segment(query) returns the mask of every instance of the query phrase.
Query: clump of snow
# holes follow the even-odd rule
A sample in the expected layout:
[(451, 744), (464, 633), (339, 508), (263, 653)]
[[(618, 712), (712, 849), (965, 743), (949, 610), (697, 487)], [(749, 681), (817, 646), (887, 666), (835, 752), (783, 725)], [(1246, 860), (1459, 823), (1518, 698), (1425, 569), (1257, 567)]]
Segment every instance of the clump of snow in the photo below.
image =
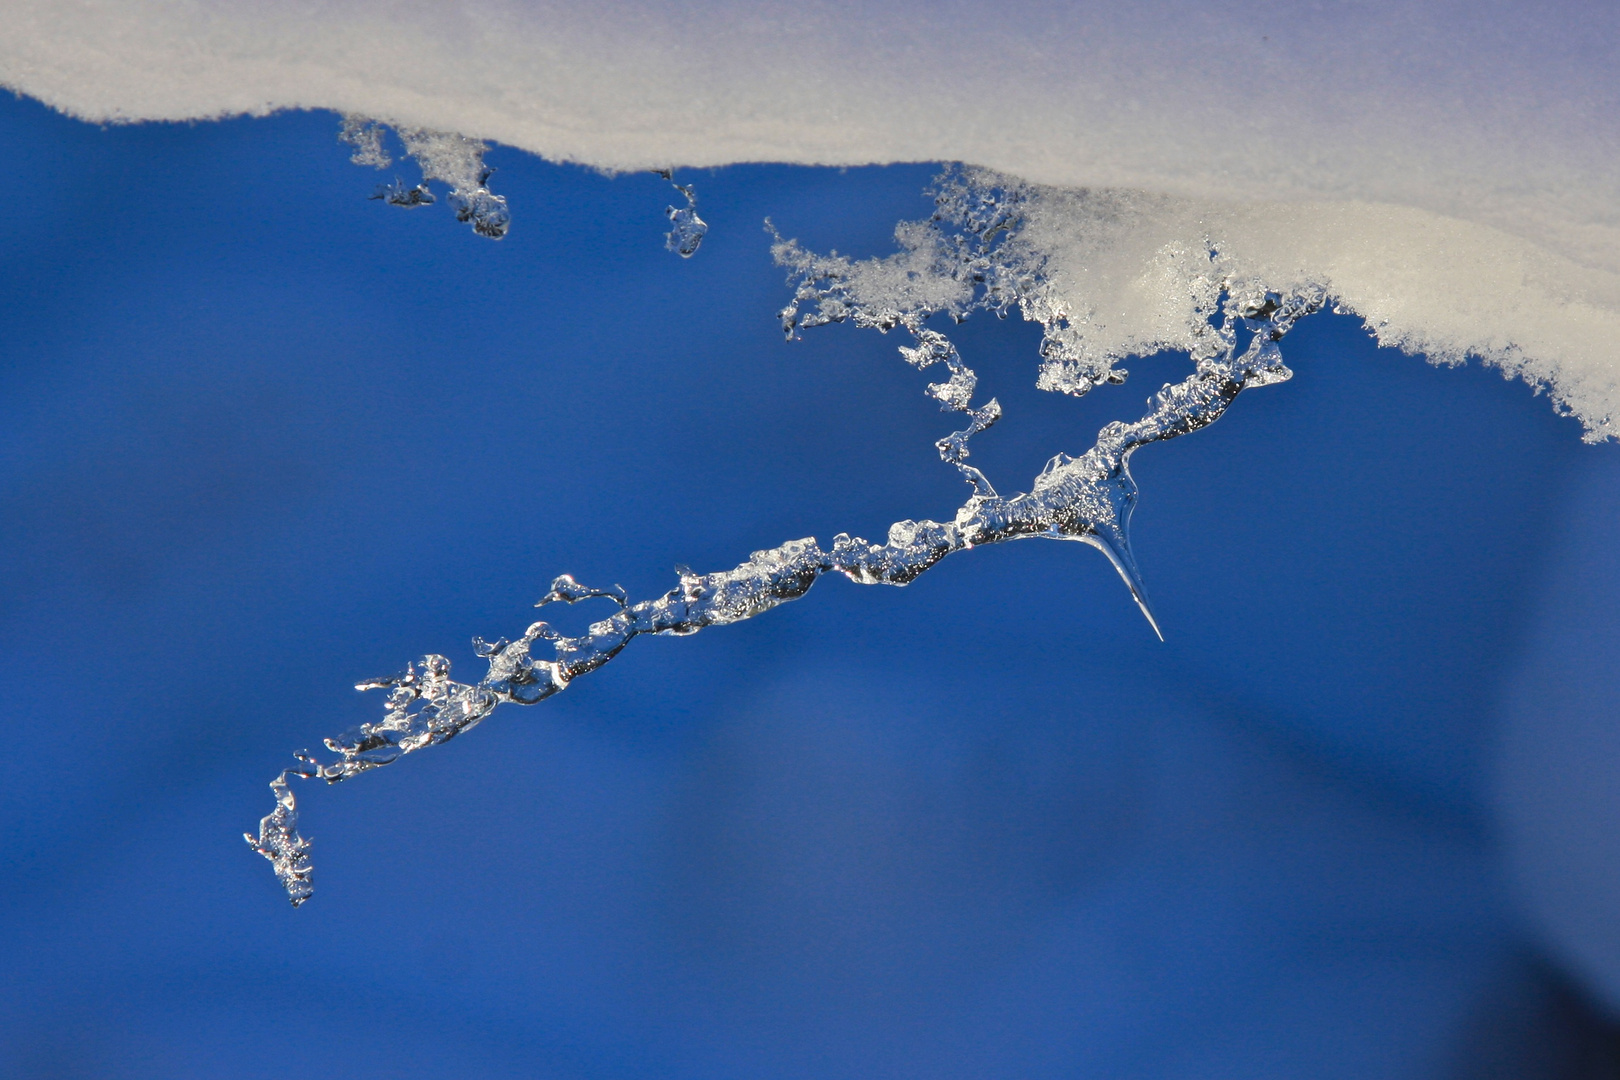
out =
[(392, 164), (392, 158), (384, 144), (386, 125), (365, 117), (350, 114), (343, 117), (338, 138), (354, 148), (350, 161), (354, 164), (379, 169), (385, 168)]
[(1133, 191), (1031, 188), (1017, 245), (1023, 265), (1039, 268), (1043, 283), (1025, 302), (1025, 314), (1044, 323), (1049, 353), (1041, 384), (1048, 389), (1083, 388), (1105, 374), (1112, 359), (1166, 349), (1194, 351), (1206, 334), (1211, 281), (1280, 293), (1312, 286), (1324, 290), (1339, 310), (1359, 315), (1381, 344), (1450, 364), (1474, 356), (1548, 392), (1556, 408), (1580, 418), (1590, 442), (1614, 436), (1620, 415), (1620, 277), (1592, 268), (1571, 273), (1569, 265), (1530, 242), (1409, 208), (1348, 203), (1282, 203), (1242, 205)]

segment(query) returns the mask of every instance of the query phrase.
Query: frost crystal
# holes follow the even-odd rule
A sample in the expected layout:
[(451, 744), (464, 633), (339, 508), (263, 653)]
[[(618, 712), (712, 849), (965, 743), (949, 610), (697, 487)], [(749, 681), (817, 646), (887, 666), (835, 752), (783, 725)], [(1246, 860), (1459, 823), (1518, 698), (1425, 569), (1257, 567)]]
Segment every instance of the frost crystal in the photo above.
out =
[[(942, 178), (932, 219), (897, 227), (898, 254), (859, 263), (834, 254), (819, 256), (777, 236), (772, 252), (799, 278), (793, 301), (780, 313), (785, 334), (837, 321), (910, 336), (900, 355), (919, 370), (942, 366), (946, 377), (925, 389), (945, 410), (965, 415), (967, 425), (936, 443), (942, 460), (958, 469), (971, 488), (951, 522), (904, 520), (891, 525), (883, 544), (840, 533), (825, 550), (811, 537), (754, 553), (734, 569), (701, 574), (679, 569), (677, 586), (659, 598), (633, 603), (621, 588), (592, 589), (561, 575), (535, 606), (606, 599), (615, 609), (576, 638), (561, 635), (543, 621), (533, 622), (517, 640), (473, 641), (489, 670), (475, 683), (455, 682), (445, 657), (428, 654), (401, 675), (360, 684), (359, 689), (387, 689), (386, 716), (325, 742), (337, 760), (324, 764), (307, 753), (272, 782), (278, 805), (248, 842), (270, 860), (295, 906), (311, 895), (309, 841), (298, 834), (289, 777), (318, 778), (333, 784), (454, 737), (478, 724), (502, 703), (535, 704), (605, 664), (640, 634), (683, 635), (748, 619), (804, 595), (821, 575), (834, 572), (860, 584), (906, 585), (946, 556), (975, 547), (1033, 537), (1084, 542), (1104, 553), (1156, 631), (1127, 535), (1138, 491), (1129, 471), (1130, 456), (1142, 446), (1192, 432), (1217, 420), (1241, 391), (1290, 379), (1277, 343), (1299, 318), (1323, 306), (1325, 290), (1307, 284), (1280, 291), (1224, 276), (1222, 255), (1214, 244), (1195, 252), (1170, 244), (1151, 261), (1150, 285), (1165, 311), (1153, 340), (1110, 340), (1084, 293), (1071, 289), (1063, 245), (1042, 240), (1041, 191), (984, 172), (963, 172)], [(1113, 361), (1147, 346), (1184, 348), (1194, 372), (1154, 394), (1140, 419), (1108, 423), (1080, 456), (1054, 455), (1026, 492), (1004, 496), (968, 461), (970, 440), (1001, 418), (995, 398), (974, 407), (977, 377), (945, 334), (924, 324), (940, 313), (960, 321), (979, 309), (1004, 315), (1015, 307), (1044, 328), (1038, 384), (1073, 395), (1126, 379)], [(549, 658), (532, 655), (540, 642), (551, 649)]]
[(683, 258), (689, 258), (697, 252), (708, 230), (708, 224), (696, 214), (696, 192), (692, 186), (675, 183), (671, 170), (657, 170), (657, 174), (667, 181), (684, 196), (686, 203), (685, 207), (667, 206), (665, 213), (673, 228), (666, 235), (666, 249), (679, 255)]

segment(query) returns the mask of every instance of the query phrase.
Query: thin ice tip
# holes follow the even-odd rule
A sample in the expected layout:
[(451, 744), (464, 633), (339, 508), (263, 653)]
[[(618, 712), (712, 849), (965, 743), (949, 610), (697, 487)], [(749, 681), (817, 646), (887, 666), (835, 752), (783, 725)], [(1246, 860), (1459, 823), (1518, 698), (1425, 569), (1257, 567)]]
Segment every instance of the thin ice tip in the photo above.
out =
[(1105, 554), (1114, 567), (1160, 642), (1164, 643), (1164, 635), (1144, 592), (1134, 558), (1122, 533), (1116, 538), (1106, 538), (1098, 534), (1086, 540)]
[(1165, 638), (1163, 632), (1145, 597), (1133, 587), (1133, 597), (1136, 601), (1140, 610), (1160, 642), (1164, 644)]

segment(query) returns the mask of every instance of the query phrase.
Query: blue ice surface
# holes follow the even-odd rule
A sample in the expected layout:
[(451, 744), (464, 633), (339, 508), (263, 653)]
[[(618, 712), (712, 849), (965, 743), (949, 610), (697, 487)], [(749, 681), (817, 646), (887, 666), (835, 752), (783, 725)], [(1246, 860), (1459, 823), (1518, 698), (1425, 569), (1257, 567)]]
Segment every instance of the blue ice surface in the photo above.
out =
[[(296, 751), (380, 711), (347, 686), (435, 650), (476, 675), (469, 637), (516, 633), (555, 573), (656, 596), (679, 563), (716, 570), (784, 540), (951, 513), (965, 489), (932, 447), (950, 428), (886, 337), (836, 326), (784, 345), (773, 315), (788, 295), (760, 225), (857, 256), (886, 252), (894, 221), (924, 215), (930, 166), (835, 171), (763, 166), (678, 174), (698, 189), (712, 231), (690, 262), (664, 251), (666, 185), (652, 174), (609, 178), (498, 148), (489, 155), (515, 224), (504, 242), (475, 238), (441, 206), (402, 213), (366, 199), (376, 176), (348, 164), (331, 115), (99, 129), (5, 98), (0, 128), (12, 191), (0, 211), (0, 623), (10, 764), (0, 795), (0, 1075), (24, 1077), (463, 1077), (1541, 1077), (1590, 1048), (1588, 1007), (1537, 951), (1505, 895), (1481, 778), (1495, 700), (1561, 500), (1600, 453), (1524, 387), (1477, 368), (1445, 372), (1375, 347), (1352, 318), (1313, 316), (1283, 343), (1295, 380), (1246, 395), (1217, 426), (1137, 455), (1136, 551), (1169, 643), (1157, 643), (1110, 566), (1083, 545), (1029, 542), (955, 556), (903, 591), (823, 582), (805, 599), (749, 623), (684, 639), (651, 639), (543, 707), (505, 710), (455, 743), (333, 789), (299, 786), (319, 891), (297, 912), (239, 836), (270, 808), (266, 782)], [(1010, 491), (1184, 369), (1175, 357), (1132, 362), (1132, 381), (1077, 402), (1033, 390), (1035, 330), (980, 317), (953, 335), (1007, 416), (975, 445), (975, 463)]]

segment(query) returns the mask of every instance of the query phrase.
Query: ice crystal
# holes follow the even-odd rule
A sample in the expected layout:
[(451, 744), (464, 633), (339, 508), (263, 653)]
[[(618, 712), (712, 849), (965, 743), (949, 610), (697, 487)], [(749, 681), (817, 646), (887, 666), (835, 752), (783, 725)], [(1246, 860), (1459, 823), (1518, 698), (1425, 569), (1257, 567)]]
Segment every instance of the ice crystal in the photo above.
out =
[(248, 842), (269, 859), (295, 906), (311, 895), (309, 841), (297, 833), (291, 776), (338, 782), (452, 738), (476, 725), (502, 704), (536, 704), (605, 664), (641, 634), (683, 635), (744, 620), (804, 595), (821, 575), (835, 572), (856, 583), (904, 586), (953, 552), (1029, 537), (1078, 541), (1100, 549), (1120, 575), (1156, 633), (1127, 532), (1138, 494), (1128, 464), (1137, 448), (1198, 430), (1219, 418), (1241, 391), (1290, 379), (1277, 343), (1299, 318), (1323, 306), (1325, 291), (1309, 284), (1281, 292), (1222, 276), (1219, 249), (1163, 251), (1161, 286), (1195, 370), (1158, 391), (1139, 420), (1104, 425), (1093, 446), (1077, 456), (1058, 452), (1024, 492), (1003, 496), (969, 459), (969, 440), (1001, 418), (995, 398), (974, 406), (977, 378), (946, 334), (924, 323), (939, 314), (962, 320), (978, 309), (1004, 314), (1015, 308), (1044, 326), (1039, 385), (1073, 395), (1125, 379), (1114, 354), (1089, 338), (1078, 295), (1061, 296), (1052, 274), (1051, 253), (1029, 243), (1028, 206), (1033, 190), (986, 173), (955, 173), (941, 180), (932, 219), (899, 226), (897, 255), (864, 261), (814, 254), (778, 236), (772, 251), (799, 278), (795, 296), (780, 316), (786, 334), (843, 320), (882, 332), (899, 328), (913, 341), (899, 352), (919, 370), (942, 366), (947, 376), (925, 390), (943, 409), (965, 415), (968, 425), (936, 443), (942, 460), (960, 470), (971, 491), (950, 522), (904, 520), (891, 525), (884, 543), (839, 533), (825, 549), (812, 537), (757, 552), (732, 569), (703, 574), (680, 569), (676, 586), (659, 598), (633, 602), (620, 587), (590, 588), (563, 574), (535, 606), (606, 599), (614, 610), (578, 636), (567, 636), (536, 620), (516, 640), (473, 641), (489, 669), (476, 683), (455, 682), (447, 658), (428, 654), (400, 675), (359, 684), (358, 688), (387, 690), (385, 716), (324, 743), (337, 760), (323, 763), (307, 753), (272, 782), (278, 805)]
[(673, 227), (666, 235), (666, 249), (679, 255), (683, 258), (689, 258), (697, 252), (710, 226), (696, 213), (696, 192), (692, 186), (676, 183), (670, 170), (658, 170), (657, 174), (670, 183), (685, 199), (685, 206), (668, 205), (664, 214)]

